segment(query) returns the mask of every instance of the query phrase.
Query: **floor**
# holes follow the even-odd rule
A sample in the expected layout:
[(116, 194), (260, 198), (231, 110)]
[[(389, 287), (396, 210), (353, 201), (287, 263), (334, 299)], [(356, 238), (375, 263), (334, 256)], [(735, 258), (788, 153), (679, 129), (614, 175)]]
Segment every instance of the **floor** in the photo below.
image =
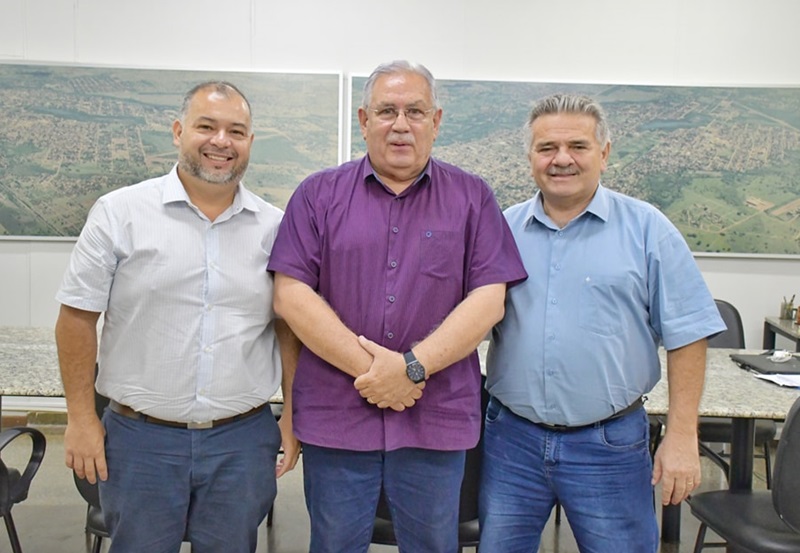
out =
[[(82, 553), (88, 550), (83, 528), (85, 517), (85, 506), (74, 485), (71, 472), (63, 464), (63, 426), (39, 426), (47, 435), (47, 450), (43, 465), (33, 481), (29, 497), (25, 502), (14, 507), (13, 513), (24, 553)], [(276, 502), (273, 526), (268, 530), (264, 524), (259, 533), (258, 553), (305, 553), (308, 549), (309, 524), (303, 500), (301, 467), (296, 469), (279, 480), (279, 492)], [(539, 553), (578, 553), (566, 519), (557, 527), (551, 518), (543, 538)], [(686, 506), (682, 510), (682, 543), (678, 545), (662, 545), (660, 553), (685, 553), (691, 551), (698, 525)], [(703, 458), (703, 490), (717, 489), (725, 485), (721, 470)], [(3, 459), (8, 465), (18, 461), (27, 453), (13, 445), (3, 451)], [(764, 488), (763, 462), (756, 459), (756, 470), (762, 472), (755, 475), (754, 486)], [(10, 550), (4, 528), (0, 525), (0, 552)], [(369, 553), (384, 553), (396, 551), (395, 547), (373, 546)], [(186, 543), (181, 553), (191, 551)]]

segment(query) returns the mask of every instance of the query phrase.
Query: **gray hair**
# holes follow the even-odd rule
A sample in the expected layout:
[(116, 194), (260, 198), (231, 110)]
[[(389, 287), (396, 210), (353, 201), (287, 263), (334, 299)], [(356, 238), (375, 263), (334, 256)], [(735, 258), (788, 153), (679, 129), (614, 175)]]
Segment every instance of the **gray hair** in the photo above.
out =
[(185, 117), (188, 112), (191, 102), (197, 93), (206, 89), (211, 89), (215, 92), (220, 94), (229, 99), (233, 95), (238, 95), (243, 99), (247, 107), (252, 120), (252, 110), (249, 101), (241, 90), (231, 83), (226, 81), (206, 81), (196, 85), (184, 95), (179, 116), (181, 122), (185, 122)]
[(610, 132), (605, 112), (598, 102), (588, 96), (564, 94), (555, 94), (539, 100), (534, 104), (524, 128), (526, 130), (525, 135), (526, 154), (530, 152), (532, 144), (532, 127), (536, 119), (542, 116), (562, 113), (581, 114), (590, 115), (595, 119), (596, 125), (595, 137), (603, 149), (610, 141)]
[(362, 106), (365, 110), (369, 108), (375, 83), (380, 76), (402, 73), (413, 73), (422, 76), (428, 84), (434, 109), (439, 109), (439, 105), (435, 79), (429, 70), (424, 65), (403, 60), (395, 60), (395, 61), (384, 63), (378, 66), (369, 77), (366, 82), (363, 91)]

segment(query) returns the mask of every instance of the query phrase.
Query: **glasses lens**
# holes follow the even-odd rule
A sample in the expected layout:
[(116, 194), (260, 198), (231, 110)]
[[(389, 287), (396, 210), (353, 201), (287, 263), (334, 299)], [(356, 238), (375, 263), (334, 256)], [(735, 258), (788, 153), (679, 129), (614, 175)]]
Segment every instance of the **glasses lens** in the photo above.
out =
[(412, 121), (420, 121), (424, 119), (426, 115), (426, 112), (419, 108), (409, 108), (405, 110), (405, 114), (406, 118)]
[(393, 122), (398, 118), (400, 113), (402, 112), (407, 120), (417, 122), (424, 120), (430, 110), (425, 110), (415, 107), (400, 110), (394, 107), (383, 107), (385, 108), (374, 109), (373, 111), (378, 119), (384, 122)]

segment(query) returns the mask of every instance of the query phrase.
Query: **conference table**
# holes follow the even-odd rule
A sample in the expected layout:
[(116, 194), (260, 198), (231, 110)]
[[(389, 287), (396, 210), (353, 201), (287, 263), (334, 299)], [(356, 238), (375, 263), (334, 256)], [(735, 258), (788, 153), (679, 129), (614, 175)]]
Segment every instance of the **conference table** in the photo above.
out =
[(64, 393), (60, 375), (53, 328), (29, 327), (15, 327), (1, 326), (0, 331), (0, 416), (2, 412), (2, 400), (4, 396), (51, 397), (63, 397)]
[[(800, 390), (793, 388), (785, 388), (757, 378), (750, 372), (741, 368), (730, 359), (730, 354), (741, 350), (709, 348), (707, 356), (707, 365), (704, 389), (699, 408), (699, 416), (730, 417), (732, 421), (732, 433), (729, 486), (731, 490), (752, 490), (753, 474), (754, 428), (756, 419), (783, 420), (794, 402), (800, 395)], [(668, 409), (666, 370), (666, 353), (662, 348), (661, 352), (662, 378), (656, 386), (647, 396), (645, 407), (649, 414), (666, 416)], [(662, 512), (662, 541), (670, 543), (680, 542), (680, 505), (664, 508)], [(749, 351), (749, 353), (760, 353), (760, 351)]]
[[(55, 342), (54, 329), (50, 327), (18, 327), (0, 326), (0, 415), (2, 415), (2, 401), (4, 396), (45, 397), (63, 397), (64, 393), (61, 379)], [(270, 403), (283, 403), (279, 388), (270, 399)], [(0, 429), (2, 424), (0, 416)]]
[[(800, 395), (800, 390), (782, 387), (756, 378), (750, 373), (742, 369), (730, 359), (730, 354), (741, 350), (719, 349), (708, 349), (705, 386), (699, 409), (700, 416), (729, 417), (733, 420), (730, 467), (730, 489), (751, 490), (753, 479), (754, 419), (783, 420), (794, 402)], [(4, 396), (63, 397), (63, 389), (60, 377), (53, 329), (30, 327), (0, 327), (0, 415)], [(668, 388), (666, 378), (666, 353), (661, 349), (662, 379), (648, 395), (644, 406), (650, 415), (666, 415), (668, 411)], [(662, 509), (662, 541), (680, 542), (680, 505)], [(487, 343), (483, 342), (479, 348), (481, 362), (484, 367)], [(277, 394), (273, 401), (281, 401)]]

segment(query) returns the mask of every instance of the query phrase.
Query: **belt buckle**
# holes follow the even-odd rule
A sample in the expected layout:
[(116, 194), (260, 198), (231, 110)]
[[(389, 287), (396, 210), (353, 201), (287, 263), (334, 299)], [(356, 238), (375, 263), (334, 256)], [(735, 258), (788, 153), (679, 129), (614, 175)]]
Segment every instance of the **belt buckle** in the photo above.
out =
[(187, 429), (209, 429), (213, 428), (213, 421), (207, 421), (205, 422), (191, 422), (187, 423)]

